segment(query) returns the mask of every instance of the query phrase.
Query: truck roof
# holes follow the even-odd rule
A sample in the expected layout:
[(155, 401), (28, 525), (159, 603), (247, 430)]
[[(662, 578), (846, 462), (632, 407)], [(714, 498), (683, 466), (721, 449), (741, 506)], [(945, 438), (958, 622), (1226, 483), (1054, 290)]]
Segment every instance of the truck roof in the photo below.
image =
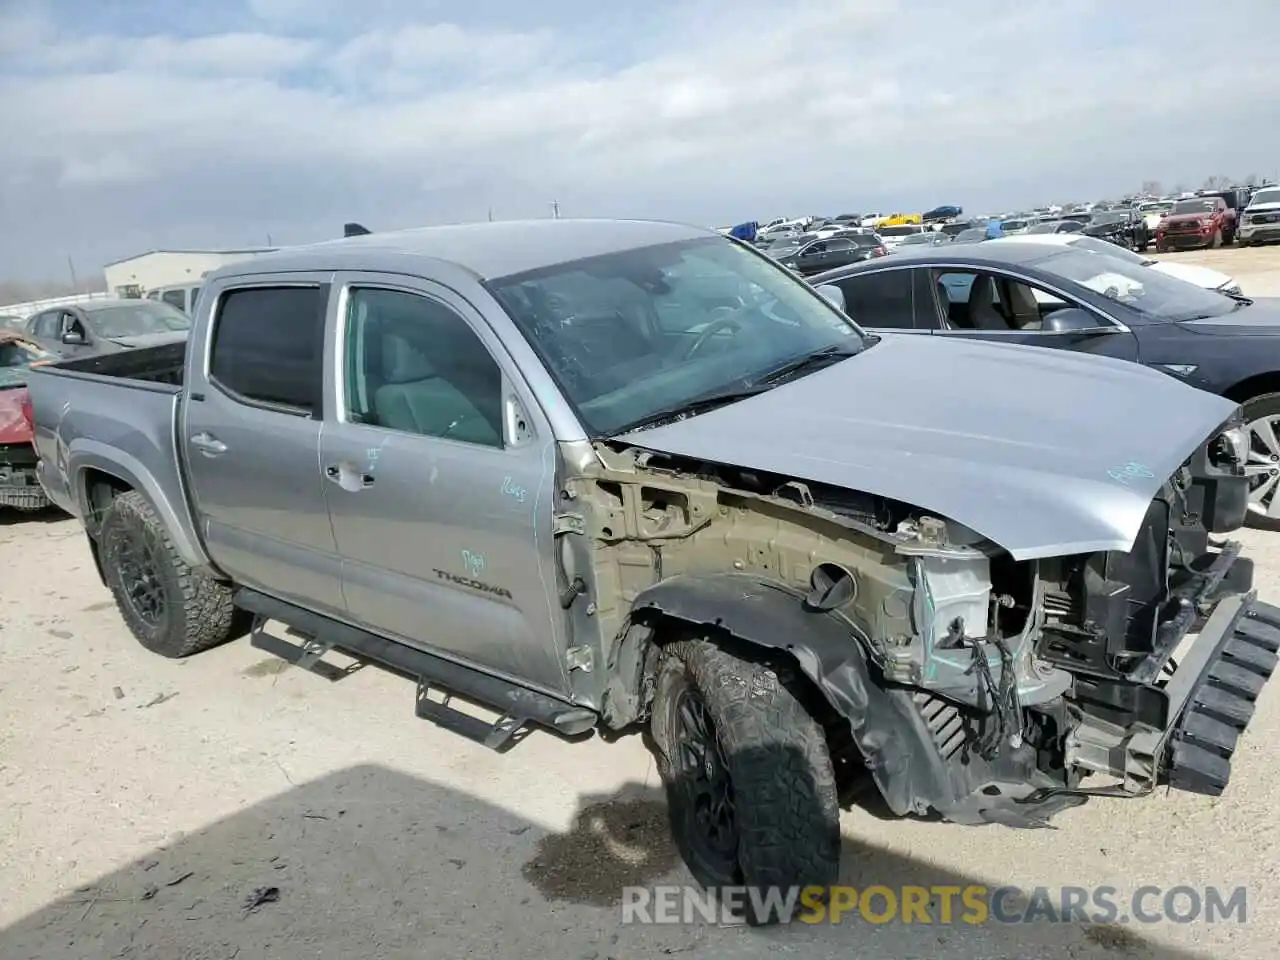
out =
[(481, 279), (495, 279), (583, 258), (674, 241), (720, 236), (713, 231), (684, 224), (647, 220), (589, 219), (541, 219), (537, 220), (483, 222), (378, 232), (286, 248), (223, 267), (211, 272), (205, 280), (256, 273), (352, 269), (402, 272), (416, 258), (433, 262), (447, 262), (464, 269)]

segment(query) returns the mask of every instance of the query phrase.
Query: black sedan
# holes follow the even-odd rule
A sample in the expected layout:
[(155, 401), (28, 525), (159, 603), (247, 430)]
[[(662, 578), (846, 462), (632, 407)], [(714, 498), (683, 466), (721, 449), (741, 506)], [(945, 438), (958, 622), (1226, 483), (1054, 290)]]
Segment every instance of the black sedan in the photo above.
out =
[(827, 270), (884, 256), (888, 252), (879, 238), (875, 233), (850, 233), (841, 235), (780, 248), (771, 247), (766, 252), (784, 266), (806, 276)]
[[(1141, 363), (1244, 405), (1251, 432), (1249, 524), (1266, 530), (1280, 529), (1280, 299), (1254, 300), (1207, 290), (1140, 264), (1077, 248), (1011, 240), (905, 251), (888, 258), (819, 274), (808, 279), (863, 327), (895, 333), (963, 337), (1088, 352)], [(964, 370), (957, 370), (959, 389), (963, 393)]]
[(1147, 249), (1151, 244), (1153, 237), (1144, 217), (1131, 208), (1095, 212), (1080, 232), (1139, 252)]

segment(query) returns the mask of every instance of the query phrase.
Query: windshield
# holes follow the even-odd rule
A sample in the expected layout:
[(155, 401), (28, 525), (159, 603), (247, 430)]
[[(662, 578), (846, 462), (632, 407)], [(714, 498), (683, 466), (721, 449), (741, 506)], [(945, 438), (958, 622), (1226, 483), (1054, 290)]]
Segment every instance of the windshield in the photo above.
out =
[(1128, 249), (1108, 241), (1076, 234), (1071, 237), (1069, 243), (1071, 247), (1105, 256), (1110, 256), (1138, 266), (1144, 266), (1154, 261), (1139, 255)]
[(902, 245), (920, 245), (928, 243), (933, 239), (932, 234), (922, 233), (906, 237), (901, 242)]
[(851, 241), (856, 245), (862, 247), (874, 247), (880, 245), (881, 241), (878, 235), (870, 233), (857, 233), (855, 234), (843, 234), (839, 235), (839, 239), (847, 239)]
[(970, 228), (960, 232), (953, 240), (958, 241), (984, 240), (988, 237), (986, 228)]
[(1216, 208), (1216, 200), (1212, 199), (1191, 199), (1180, 201), (1175, 204), (1172, 210), (1173, 214), (1193, 214), (1212, 213)]
[(1140, 212), (1147, 213), (1155, 213), (1166, 212), (1172, 209), (1174, 203), (1170, 202), (1152, 202), (1142, 204), (1139, 208)]
[(718, 237), (651, 246), (573, 262), (489, 282), (488, 286), (538, 353), (591, 435), (608, 436), (625, 432), (629, 424), (712, 393), (742, 388), (783, 363), (830, 346), (859, 350), (867, 343), (861, 331), (814, 289), (770, 261)]
[(1254, 206), (1263, 204), (1280, 203), (1280, 189), (1265, 189), (1255, 193), (1251, 199), (1250, 206)]
[(904, 237), (922, 233), (923, 227), (919, 225), (893, 225), (891, 226), (884, 226), (877, 228), (877, 232), (883, 237)]
[(1027, 220), (1021, 219), (1015, 219), (1003, 221), (1002, 228), (1008, 231), (1025, 229), (1029, 225)]
[(123, 338), (190, 330), (191, 319), (183, 312), (164, 302), (141, 300), (127, 305), (115, 305), (107, 307), (96, 307), (86, 311), (98, 336), (107, 339)]
[(1095, 213), (1091, 218), (1091, 224), (1096, 225), (1104, 225), (1125, 222), (1127, 219), (1127, 214), (1123, 212), (1111, 212)]
[(1037, 267), (1081, 284), (1154, 320), (1175, 321), (1219, 316), (1232, 312), (1239, 304), (1220, 294), (1138, 264), (1122, 260), (1109, 251), (1103, 255), (1075, 248), (1074, 242), (1072, 248), (1045, 258), (1035, 263)]
[(1030, 234), (1051, 234), (1056, 232), (1058, 221), (1050, 221), (1034, 224), (1027, 232)]

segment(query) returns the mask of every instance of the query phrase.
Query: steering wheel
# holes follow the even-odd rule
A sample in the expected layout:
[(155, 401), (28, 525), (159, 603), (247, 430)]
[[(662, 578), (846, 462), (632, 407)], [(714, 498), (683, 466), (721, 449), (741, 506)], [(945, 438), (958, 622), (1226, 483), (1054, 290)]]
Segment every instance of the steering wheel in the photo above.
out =
[(740, 327), (745, 319), (740, 312), (741, 307), (732, 312), (710, 321), (685, 352), (682, 359), (687, 362), (697, 353), (710, 338), (725, 329)]

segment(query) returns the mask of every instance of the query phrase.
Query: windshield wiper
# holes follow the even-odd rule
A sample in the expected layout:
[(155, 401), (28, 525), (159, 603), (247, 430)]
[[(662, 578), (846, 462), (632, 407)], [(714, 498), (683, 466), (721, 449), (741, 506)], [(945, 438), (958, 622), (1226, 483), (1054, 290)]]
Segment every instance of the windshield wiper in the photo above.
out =
[(848, 358), (860, 352), (859, 348), (837, 343), (816, 350), (778, 366), (758, 378), (757, 383), (775, 384), (785, 379), (800, 373), (825, 366), (831, 363)]
[(1239, 293), (1224, 291), (1220, 291), (1226, 296), (1235, 301), (1236, 306), (1232, 310), (1237, 310), (1242, 307), (1252, 305), (1254, 300)]
[(718, 391), (700, 396), (690, 400), (661, 409), (629, 423), (613, 431), (615, 436), (700, 414), (767, 391), (767, 386), (750, 385), (742, 388)]

